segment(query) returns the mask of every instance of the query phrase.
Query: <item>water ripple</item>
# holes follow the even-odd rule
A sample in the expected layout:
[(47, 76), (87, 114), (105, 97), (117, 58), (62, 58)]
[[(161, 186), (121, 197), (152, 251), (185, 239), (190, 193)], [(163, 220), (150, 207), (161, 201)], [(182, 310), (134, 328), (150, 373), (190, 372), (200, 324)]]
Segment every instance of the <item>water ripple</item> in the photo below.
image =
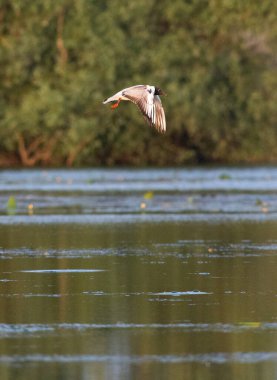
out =
[(46, 269), (28, 270), (22, 270), (18, 272), (25, 273), (58, 273), (56, 274), (63, 273), (93, 273), (107, 271), (104, 269), (78, 269), (80, 268), (76, 269), (75, 268), (73, 269)]
[(18, 334), (49, 333), (49, 332), (60, 333), (64, 330), (73, 332), (101, 330), (156, 330), (171, 329), (186, 332), (208, 332), (229, 333), (249, 331), (262, 331), (277, 332), (277, 323), (255, 322), (248, 322), (231, 324), (225, 323), (192, 323), (188, 322), (178, 323), (129, 323), (119, 322), (117, 323), (106, 324), (82, 323), (69, 323), (47, 324), (0, 324), (0, 338), (11, 336)]
[(168, 364), (187, 363), (197, 362), (198, 363), (208, 363), (221, 364), (235, 362), (243, 364), (276, 361), (277, 359), (277, 352), (240, 352), (228, 353), (220, 352), (218, 353), (186, 354), (182, 355), (120, 355), (51, 355), (36, 354), (30, 355), (5, 355), (0, 357), (0, 363), (4, 364), (33, 363), (43, 362), (52, 363), (82, 363), (86, 362), (101, 363), (127, 363), (131, 364), (154, 363)]

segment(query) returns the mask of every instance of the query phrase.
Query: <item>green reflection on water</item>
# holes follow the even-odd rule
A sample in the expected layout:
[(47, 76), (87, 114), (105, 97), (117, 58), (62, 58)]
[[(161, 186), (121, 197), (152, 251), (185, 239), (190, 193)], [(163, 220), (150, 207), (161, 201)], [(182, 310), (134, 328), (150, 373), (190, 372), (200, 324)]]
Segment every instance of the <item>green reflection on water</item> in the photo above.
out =
[[(78, 378), (117, 379), (143, 378), (176, 379), (272, 379), (276, 374), (276, 361), (263, 359), (262, 353), (276, 352), (276, 296), (277, 292), (276, 279), (277, 252), (276, 247), (276, 222), (253, 223), (245, 221), (224, 223), (147, 223), (120, 225), (46, 225), (0, 226), (0, 238), (2, 250), (0, 289), (0, 322), (11, 327), (26, 324), (42, 327), (39, 331), (25, 329), (12, 333), (0, 328), (0, 354), (7, 357), (7, 361), (1, 364), (1, 379), (49, 379), (74, 379)], [(249, 359), (240, 358), (239, 353), (249, 353)], [(65, 328), (64, 323), (73, 324), (71, 329)], [(117, 327), (120, 323), (128, 326), (124, 328)], [(271, 328), (266, 328), (266, 323), (272, 323)], [(39, 270), (48, 270), (43, 273), (33, 272)], [(15, 362), (8, 362), (11, 357)]]

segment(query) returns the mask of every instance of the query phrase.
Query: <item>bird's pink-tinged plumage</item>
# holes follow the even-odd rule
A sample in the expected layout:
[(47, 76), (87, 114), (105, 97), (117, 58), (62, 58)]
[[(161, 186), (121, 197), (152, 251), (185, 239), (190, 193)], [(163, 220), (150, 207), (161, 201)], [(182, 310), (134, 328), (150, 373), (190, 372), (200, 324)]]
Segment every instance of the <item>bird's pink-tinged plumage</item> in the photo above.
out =
[(150, 126), (154, 127), (160, 132), (164, 133), (166, 130), (166, 122), (164, 110), (159, 96), (164, 94), (162, 90), (157, 87), (153, 86), (145, 85), (136, 85), (122, 90), (118, 92), (112, 96), (106, 99), (103, 103), (104, 104), (112, 102), (117, 102), (111, 108), (116, 108), (121, 100), (130, 101), (137, 105), (140, 110)]

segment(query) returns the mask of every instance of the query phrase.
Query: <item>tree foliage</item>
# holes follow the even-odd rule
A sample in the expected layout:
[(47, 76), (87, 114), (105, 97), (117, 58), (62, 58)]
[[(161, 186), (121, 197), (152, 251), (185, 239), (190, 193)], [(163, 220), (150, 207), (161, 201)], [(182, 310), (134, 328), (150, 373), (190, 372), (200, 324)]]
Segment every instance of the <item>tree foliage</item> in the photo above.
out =
[[(155, 164), (160, 165), (182, 164), (189, 162), (272, 162), (277, 160), (277, 74), (276, 70), (277, 20), (277, 3), (273, 1), (200, 0), (142, 0), (138, 1), (106, 0), (57, 0), (15, 1), (1, 0), (0, 8), (0, 164), (5, 165), (137, 165)], [(124, 87), (145, 83), (158, 85), (169, 95), (163, 99), (169, 129), (164, 136), (146, 126), (136, 107), (130, 104), (122, 104), (115, 112), (102, 105), (102, 100)]]

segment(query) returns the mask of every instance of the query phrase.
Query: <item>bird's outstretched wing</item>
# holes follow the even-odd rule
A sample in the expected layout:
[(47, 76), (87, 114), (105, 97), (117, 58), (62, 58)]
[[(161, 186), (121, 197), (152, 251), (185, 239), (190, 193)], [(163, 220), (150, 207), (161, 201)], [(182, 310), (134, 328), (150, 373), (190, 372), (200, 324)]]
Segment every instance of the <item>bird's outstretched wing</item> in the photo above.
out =
[(166, 132), (166, 123), (164, 111), (159, 95), (154, 95), (155, 87), (148, 89), (148, 87), (143, 85), (131, 87), (122, 91), (122, 95), (137, 105), (150, 126), (154, 127), (160, 132)]

